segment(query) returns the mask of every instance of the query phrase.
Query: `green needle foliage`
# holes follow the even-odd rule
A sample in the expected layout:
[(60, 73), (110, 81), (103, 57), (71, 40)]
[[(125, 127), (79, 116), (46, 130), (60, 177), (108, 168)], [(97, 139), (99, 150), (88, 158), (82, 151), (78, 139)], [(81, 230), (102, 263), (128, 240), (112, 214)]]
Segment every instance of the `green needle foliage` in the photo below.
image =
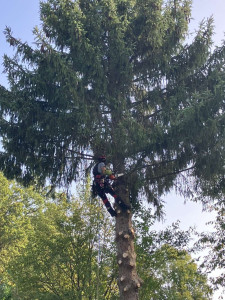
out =
[[(1, 86), (0, 93), (1, 121), (0, 126), (4, 149), (0, 156), (1, 168), (10, 179), (14, 177), (28, 183), (35, 179), (43, 183), (46, 179), (54, 183), (69, 183), (76, 178), (81, 162), (87, 157), (83, 153), (97, 155), (103, 152), (107, 153), (116, 170), (127, 172), (131, 198), (135, 199), (140, 191), (147, 193), (149, 201), (153, 201), (176, 185), (181, 192), (190, 195), (192, 185), (196, 193), (207, 192), (213, 186), (220, 186), (224, 186), (224, 84), (225, 80), (224, 65), (225, 52), (224, 44), (212, 50), (213, 22), (212, 18), (202, 23), (192, 41), (186, 42), (189, 21), (191, 16), (191, 0), (166, 1), (158, 0), (92, 0), (48, 0), (40, 3), (41, 29), (33, 29), (37, 44), (34, 48), (14, 37), (10, 28), (5, 30), (7, 40), (15, 50), (16, 56), (11, 58), (6, 55), (4, 63), (10, 86), (9, 91)], [(180, 174), (186, 174), (182, 181)]]

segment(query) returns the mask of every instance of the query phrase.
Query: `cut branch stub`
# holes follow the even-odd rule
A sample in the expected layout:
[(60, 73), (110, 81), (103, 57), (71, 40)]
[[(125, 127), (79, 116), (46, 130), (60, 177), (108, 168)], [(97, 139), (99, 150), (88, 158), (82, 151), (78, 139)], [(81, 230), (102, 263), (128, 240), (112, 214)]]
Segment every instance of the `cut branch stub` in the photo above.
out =
[(135, 232), (133, 227), (129, 228), (129, 234), (131, 234), (134, 238), (135, 236)]
[(130, 288), (130, 286), (128, 285), (126, 286), (125, 286), (123, 290), (125, 291), (123, 292), (127, 292)]
[(130, 237), (130, 235), (129, 234), (125, 234), (124, 237), (125, 239), (129, 239)]
[(135, 265), (136, 264), (132, 261), (130, 261), (129, 264), (131, 267), (134, 267)]

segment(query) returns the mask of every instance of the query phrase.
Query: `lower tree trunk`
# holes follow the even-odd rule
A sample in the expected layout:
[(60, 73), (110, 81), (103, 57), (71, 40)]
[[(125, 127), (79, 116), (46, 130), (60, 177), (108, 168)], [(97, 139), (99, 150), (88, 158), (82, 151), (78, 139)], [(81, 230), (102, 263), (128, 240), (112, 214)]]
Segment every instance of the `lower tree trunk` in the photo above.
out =
[[(117, 260), (119, 269), (118, 278), (118, 283), (120, 294), (120, 300), (138, 300), (138, 290), (141, 285), (141, 279), (138, 277), (136, 269), (136, 255), (134, 245), (134, 230), (132, 226), (132, 214), (130, 210), (122, 210), (120, 207), (116, 206), (117, 213), (118, 215), (116, 219), (116, 233), (117, 255)], [(118, 194), (122, 200), (125, 204), (129, 204), (129, 195), (125, 183), (122, 179), (117, 189)]]

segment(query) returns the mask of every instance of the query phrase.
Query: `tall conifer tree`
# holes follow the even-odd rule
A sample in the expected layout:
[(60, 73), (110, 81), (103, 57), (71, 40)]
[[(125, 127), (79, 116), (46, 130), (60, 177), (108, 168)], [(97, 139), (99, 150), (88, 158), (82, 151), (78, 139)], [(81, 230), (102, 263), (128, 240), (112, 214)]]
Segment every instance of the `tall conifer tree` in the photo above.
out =
[[(1, 115), (0, 126), (4, 149), (0, 159), (1, 168), (8, 177), (15, 177), (27, 183), (37, 179), (43, 184), (47, 178), (54, 184), (68, 184), (75, 179), (81, 162), (93, 155), (106, 154), (117, 172), (127, 174), (118, 182), (117, 191), (125, 203), (134, 203), (142, 196), (159, 207), (159, 197), (168, 192), (175, 186), (183, 193), (189, 193), (192, 186), (196, 194), (207, 195), (209, 189), (215, 191), (224, 187), (224, 94), (225, 74), (224, 70), (225, 50), (224, 45), (211, 52), (213, 27), (211, 18), (201, 25), (192, 42), (185, 43), (191, 12), (191, 0), (48, 0), (40, 3), (41, 29), (35, 29), (36, 47), (34, 48), (14, 37), (10, 29), (6, 29), (7, 41), (17, 50), (14, 58), (5, 57), (5, 69), (8, 75), (10, 86), (9, 91), (2, 86), (0, 95)], [(119, 274), (119, 284), (121, 299), (137, 300), (141, 281), (136, 273), (135, 254), (133, 242), (132, 215), (123, 211), (116, 219), (116, 239), (118, 248)]]

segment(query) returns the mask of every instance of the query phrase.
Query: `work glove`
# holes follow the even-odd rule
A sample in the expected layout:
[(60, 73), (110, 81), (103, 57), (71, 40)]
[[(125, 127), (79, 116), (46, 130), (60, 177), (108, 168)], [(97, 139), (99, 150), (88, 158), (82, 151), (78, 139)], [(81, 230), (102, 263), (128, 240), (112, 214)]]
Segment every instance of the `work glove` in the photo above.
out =
[(116, 176), (112, 174), (110, 176), (109, 174), (109, 179), (112, 180), (116, 180)]

